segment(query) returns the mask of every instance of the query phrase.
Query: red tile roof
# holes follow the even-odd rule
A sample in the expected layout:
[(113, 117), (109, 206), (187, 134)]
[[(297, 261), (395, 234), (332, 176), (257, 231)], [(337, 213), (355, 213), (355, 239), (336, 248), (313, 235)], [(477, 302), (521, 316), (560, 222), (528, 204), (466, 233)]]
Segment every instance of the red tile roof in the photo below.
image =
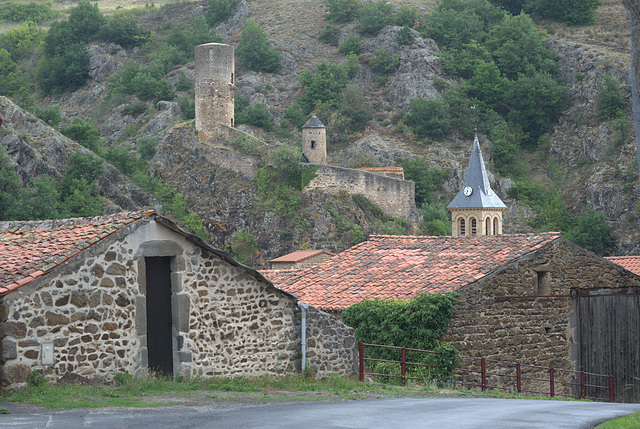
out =
[(640, 256), (620, 256), (616, 257), (605, 257), (610, 261), (616, 264), (621, 266), (637, 275), (640, 275)]
[(272, 263), (295, 263), (300, 262), (309, 258), (317, 255), (326, 254), (332, 257), (336, 255), (323, 249), (319, 250), (301, 250), (290, 253), (271, 260), (269, 261)]
[(390, 236), (371, 236), (370, 240), (352, 247), (320, 265), (303, 270), (269, 270), (260, 272), (276, 286), (299, 297), (301, 301), (325, 310), (342, 309), (366, 299), (409, 299), (421, 292), (451, 292), (480, 279), (507, 263), (539, 249), (562, 237), (557, 233), (543, 233), (472, 237)]
[(64, 263), (71, 258), (114, 233), (131, 224), (156, 212), (131, 212), (91, 218), (79, 218), (59, 220), (20, 222), (22, 221), (0, 222), (0, 297), (5, 295), (41, 276)]

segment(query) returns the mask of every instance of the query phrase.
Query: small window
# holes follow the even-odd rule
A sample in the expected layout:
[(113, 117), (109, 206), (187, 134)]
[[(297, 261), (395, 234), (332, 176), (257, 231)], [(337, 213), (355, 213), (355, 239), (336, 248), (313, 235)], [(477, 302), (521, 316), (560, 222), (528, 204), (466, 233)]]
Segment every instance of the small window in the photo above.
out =
[(231, 84), (235, 83), (234, 82), (234, 74), (232, 71), (231, 76)]
[(499, 233), (498, 228), (498, 219), (496, 216), (493, 221), (493, 234), (496, 235)]
[(315, 149), (316, 143), (316, 141), (315, 140), (311, 140), (311, 149)]
[(551, 271), (536, 271), (536, 295), (541, 296), (547, 296), (551, 295)]
[(487, 217), (485, 221), (485, 234), (487, 235), (491, 235), (491, 221), (489, 217)]
[(475, 218), (472, 218), (471, 221), (471, 235), (474, 235), (474, 237), (477, 233), (477, 223)]
[(464, 219), (460, 219), (459, 222), (459, 235), (462, 236), (466, 235), (466, 226), (465, 221)]
[(234, 125), (234, 120), (232, 117), (230, 121), (230, 125), (233, 129)]

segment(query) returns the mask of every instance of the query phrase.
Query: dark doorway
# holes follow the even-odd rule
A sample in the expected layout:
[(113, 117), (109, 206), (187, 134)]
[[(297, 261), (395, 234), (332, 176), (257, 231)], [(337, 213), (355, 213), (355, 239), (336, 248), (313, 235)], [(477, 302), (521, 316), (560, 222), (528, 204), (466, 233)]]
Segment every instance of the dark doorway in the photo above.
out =
[(146, 257), (145, 262), (146, 266), (147, 318), (147, 335), (148, 365), (150, 370), (168, 375), (173, 375), (171, 298), (170, 257)]
[[(580, 369), (590, 373), (610, 374), (614, 376), (615, 402), (640, 402), (640, 345), (638, 333), (640, 329), (640, 296), (636, 288), (621, 288), (619, 289), (581, 290), (578, 294), (577, 305), (579, 329), (580, 361)], [(608, 396), (607, 390), (587, 387), (587, 396), (599, 396), (606, 400)], [(586, 384), (606, 384), (606, 380), (587, 378)]]

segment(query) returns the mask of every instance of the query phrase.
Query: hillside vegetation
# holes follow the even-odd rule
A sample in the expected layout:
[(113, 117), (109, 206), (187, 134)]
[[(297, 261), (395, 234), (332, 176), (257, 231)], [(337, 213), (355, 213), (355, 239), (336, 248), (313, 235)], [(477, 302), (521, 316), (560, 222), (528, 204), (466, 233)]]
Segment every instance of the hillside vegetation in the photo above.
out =
[[(571, 240), (599, 254), (638, 252), (638, 189), (628, 84), (628, 27), (621, 1), (471, 0), (364, 2), (357, 0), (280, 0), (117, 3), (103, 2), (0, 4), (1, 93), (112, 165), (198, 233), (251, 265), (264, 266), (269, 258), (305, 246), (338, 251), (376, 233), (407, 233), (413, 229), (405, 220), (386, 218), (377, 207), (359, 196), (301, 192), (314, 173), (298, 167), (300, 126), (314, 113), (327, 125), (329, 162), (347, 167), (404, 166), (407, 178), (416, 182), (416, 201), (423, 215), (417, 231), (424, 234), (450, 234), (449, 216), (444, 208), (460, 187), (474, 132), (477, 128), (489, 169), (496, 175), (493, 186), (506, 203), (505, 232), (561, 231)], [(29, 178), (16, 158), (1, 154), (0, 219), (23, 219), (97, 214), (103, 209), (100, 190), (91, 185), (102, 172), (98, 167), (81, 176), (73, 172), (86, 160), (79, 154), (69, 158), (69, 169), (58, 177), (41, 174)], [(234, 44), (237, 58), (236, 124), (263, 140), (264, 146), (246, 138), (200, 145), (190, 131), (194, 115), (193, 46), (213, 41)], [(1, 132), (0, 144), (11, 151), (7, 131)]]

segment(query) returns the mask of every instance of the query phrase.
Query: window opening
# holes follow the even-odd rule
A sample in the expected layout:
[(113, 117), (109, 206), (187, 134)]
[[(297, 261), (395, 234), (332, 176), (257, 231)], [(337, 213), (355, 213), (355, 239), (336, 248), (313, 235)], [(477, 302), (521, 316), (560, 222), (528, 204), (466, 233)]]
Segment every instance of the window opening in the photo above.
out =
[(542, 296), (546, 296), (551, 295), (551, 272), (547, 271), (536, 271), (536, 295)]
[(315, 149), (316, 142), (313, 140), (311, 140), (311, 149)]
[(472, 219), (471, 220), (471, 235), (476, 235), (477, 233), (477, 223), (475, 218), (474, 218)]
[(464, 219), (460, 219), (459, 224), (459, 231), (461, 236), (467, 235), (466, 234), (466, 228), (465, 221)]
[(490, 218), (487, 217), (485, 223), (485, 234), (487, 235), (491, 235), (491, 222)]
[(496, 216), (493, 221), (493, 234), (496, 235), (499, 233), (498, 230), (498, 219)]

